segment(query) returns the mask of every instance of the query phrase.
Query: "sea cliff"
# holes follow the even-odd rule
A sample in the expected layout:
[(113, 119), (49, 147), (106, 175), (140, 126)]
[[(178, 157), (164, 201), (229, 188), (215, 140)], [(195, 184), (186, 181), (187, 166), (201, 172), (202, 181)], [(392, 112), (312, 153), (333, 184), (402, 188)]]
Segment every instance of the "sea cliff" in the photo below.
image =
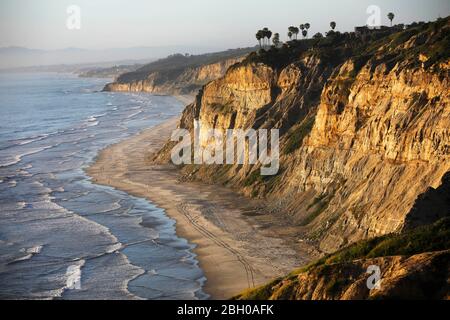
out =
[[(182, 167), (185, 179), (224, 184), (248, 196), (265, 199), (269, 210), (285, 213), (292, 224), (299, 228), (299, 240), (315, 244), (325, 253), (330, 253), (354, 242), (402, 230), (407, 223), (409, 213), (418, 197), (430, 188), (438, 188), (445, 173), (450, 171), (449, 37), (450, 25), (448, 18), (399, 32), (379, 31), (362, 37), (353, 33), (335, 34), (325, 38), (291, 42), (281, 48), (250, 54), (241, 62), (230, 67), (224, 76), (205, 85), (197, 96), (196, 101), (185, 109), (178, 126), (193, 131), (193, 119), (199, 120), (202, 126), (200, 131), (212, 128), (223, 130), (233, 128), (276, 128), (280, 130), (281, 147), (280, 170), (276, 176), (259, 176), (259, 165), (186, 165)], [(422, 223), (431, 223), (450, 212), (424, 212), (421, 217)], [(167, 163), (173, 142), (169, 142), (153, 160)]]

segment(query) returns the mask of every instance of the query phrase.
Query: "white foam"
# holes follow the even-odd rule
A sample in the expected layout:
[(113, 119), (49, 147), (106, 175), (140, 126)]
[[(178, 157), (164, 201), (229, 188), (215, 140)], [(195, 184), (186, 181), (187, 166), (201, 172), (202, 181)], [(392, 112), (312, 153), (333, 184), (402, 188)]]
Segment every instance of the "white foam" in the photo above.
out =
[(86, 127), (90, 127), (97, 126), (99, 123), (99, 121), (92, 121), (94, 122), (89, 122)]
[(140, 110), (127, 116), (126, 119), (129, 119), (134, 117), (139, 114), (143, 112), (144, 111)]
[(116, 243), (108, 247), (108, 250), (107, 248), (106, 253), (108, 253), (108, 254), (116, 252), (123, 248), (123, 247), (122, 243), (118, 242), (119, 243)]
[(0, 167), (6, 167), (16, 164), (21, 161), (21, 160), (20, 156), (17, 155), (12, 158), (14, 159), (8, 160), (6, 162), (0, 163)]
[(42, 245), (37, 245), (39, 246), (35, 246), (30, 248), (26, 250), (27, 253), (34, 254), (39, 254), (41, 251), (43, 247)]
[(108, 113), (104, 113), (100, 114), (94, 115), (88, 117), (87, 120), (89, 122), (94, 122), (98, 120), (98, 118), (105, 116)]
[(44, 151), (44, 150), (52, 148), (54, 146), (43, 146), (45, 147), (34, 148), (27, 151), (23, 153), (16, 155), (14, 155), (12, 160), (10, 159), (3, 163), (0, 163), (0, 167), (7, 167), (16, 164), (20, 162), (24, 156), (26, 156), (38, 153)]
[(22, 201), (16, 203), (17, 207), (17, 209), (21, 209), (26, 208), (24, 207), (28, 204), (26, 202)]
[(71, 290), (80, 290), (81, 288), (81, 267), (85, 264), (85, 260), (80, 260), (79, 264), (70, 265), (67, 269), (66, 272), (67, 279), (66, 280), (66, 284), (65, 288)]
[(14, 262), (22, 261), (30, 259), (35, 255), (40, 253), (43, 247), (42, 245), (38, 245), (27, 249), (23, 248), (19, 251), (22, 252), (27, 253), (26, 255), (21, 257), (14, 260)]
[(31, 137), (29, 138), (22, 139), (17, 142), (18, 145), (25, 145), (33, 142), (40, 141), (48, 137), (48, 134), (43, 134), (43, 135)]

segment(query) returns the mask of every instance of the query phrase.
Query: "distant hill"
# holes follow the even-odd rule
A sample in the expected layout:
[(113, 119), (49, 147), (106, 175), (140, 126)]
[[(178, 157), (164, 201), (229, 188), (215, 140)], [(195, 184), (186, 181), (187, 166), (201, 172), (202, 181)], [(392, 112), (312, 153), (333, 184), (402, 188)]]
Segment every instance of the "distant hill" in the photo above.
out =
[(251, 52), (255, 51), (255, 48), (240, 48), (225, 51), (198, 55), (189, 55), (175, 54), (148, 64), (134, 71), (125, 73), (119, 76), (114, 83), (109, 84), (105, 87), (104, 91), (138, 91), (149, 92), (159, 94), (194, 94), (206, 83), (222, 76), (230, 66), (242, 60)]
[(0, 48), (0, 69), (6, 69), (22, 67), (79, 64), (102, 62), (101, 63), (125, 60), (155, 60), (178, 52), (194, 54), (201, 54), (206, 52), (217, 51), (219, 48), (206, 47), (168, 46), (162, 47), (142, 47), (120, 48), (115, 48), (94, 50), (78, 48), (69, 48), (54, 50), (48, 50), (32, 49), (21, 47), (6, 47)]
[(145, 64), (139, 63), (135, 63), (133, 64), (124, 64), (116, 65), (108, 67), (96, 67), (86, 68), (77, 72), (80, 77), (89, 78), (115, 78), (124, 73), (132, 72), (142, 67)]

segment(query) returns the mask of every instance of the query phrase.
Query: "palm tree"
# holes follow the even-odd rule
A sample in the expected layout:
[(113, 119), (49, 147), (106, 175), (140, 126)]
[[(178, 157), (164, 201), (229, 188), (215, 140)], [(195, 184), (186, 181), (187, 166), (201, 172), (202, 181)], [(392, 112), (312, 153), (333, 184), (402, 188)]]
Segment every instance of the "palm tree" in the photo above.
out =
[(332, 21), (331, 23), (330, 21), (330, 26), (333, 31), (336, 27), (336, 22)]
[(290, 30), (287, 34), (290, 40), (292, 40), (292, 38), (293, 34)]
[(289, 32), (290, 34), (291, 32), (291, 38), (295, 33), (295, 27), (293, 26), (291, 26), (288, 28)]
[(299, 28), (295, 27), (294, 26), (294, 31), (295, 37), (297, 40), (297, 36), (299, 33)]
[(387, 16), (390, 21), (391, 26), (392, 28), (392, 22), (395, 17), (394, 13), (390, 12)]
[(279, 33), (275, 33), (272, 40), (273, 44), (276, 48), (279, 46), (280, 42), (280, 37)]
[(263, 39), (263, 31), (261, 30), (259, 30), (256, 34), (255, 36), (259, 43), (260, 49), (262, 48), (261, 40)]
[(266, 27), (262, 29), (263, 41), (265, 47), (266, 44), (266, 39), (269, 31), (270, 30)]
[(291, 32), (293, 36), (294, 35), (295, 35), (295, 39), (297, 39), (297, 36), (299, 32), (299, 29), (293, 26), (290, 26), (289, 28), (289, 32)]
[(265, 34), (267, 38), (267, 44), (270, 45), (270, 40), (272, 36), (273, 33), (269, 30), (267, 30)]
[(257, 40), (259, 42), (259, 46), (261, 49), (261, 38), (262, 40), (261, 30), (259, 30), (256, 34), (255, 36)]

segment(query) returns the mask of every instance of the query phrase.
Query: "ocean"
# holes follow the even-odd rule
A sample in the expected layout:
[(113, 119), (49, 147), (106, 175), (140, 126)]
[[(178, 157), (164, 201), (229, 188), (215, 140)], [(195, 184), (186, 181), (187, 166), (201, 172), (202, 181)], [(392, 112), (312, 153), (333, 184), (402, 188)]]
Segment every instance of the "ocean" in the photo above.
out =
[(84, 79), (68, 74), (45, 73), (35, 74), (4, 74), (0, 75), (0, 298), (5, 299), (205, 299), (209, 296), (201, 290), (206, 279), (192, 250), (195, 246), (175, 234), (175, 221), (166, 216), (165, 211), (144, 199), (134, 197), (113, 188), (93, 184), (83, 169), (92, 163), (100, 150), (179, 114), (184, 105), (173, 97), (154, 96), (143, 93), (109, 93), (100, 91), (108, 79)]

